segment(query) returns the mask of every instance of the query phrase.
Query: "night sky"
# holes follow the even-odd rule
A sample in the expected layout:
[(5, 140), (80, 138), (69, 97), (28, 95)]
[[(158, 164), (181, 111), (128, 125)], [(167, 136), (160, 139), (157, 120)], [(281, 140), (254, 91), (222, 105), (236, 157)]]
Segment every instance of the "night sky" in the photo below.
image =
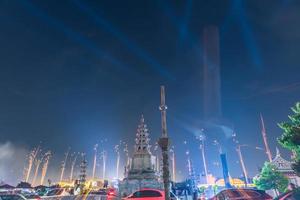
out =
[[(300, 0), (180, 0), (176, 1), (144, 0), (117, 0), (97, 1), (69, 0), (61, 1), (0, 0), (0, 145), (9, 146), (17, 152), (26, 152), (40, 144), (44, 150), (51, 150), (53, 154), (50, 170), (52, 174), (59, 169), (63, 154), (70, 147), (72, 151), (87, 152), (90, 167), (93, 154), (93, 146), (98, 143), (109, 152), (109, 166), (113, 167), (115, 162), (113, 147), (121, 140), (128, 142), (131, 151), (140, 115), (143, 114), (149, 127), (152, 144), (157, 140), (160, 134), (160, 113), (158, 107), (160, 103), (160, 85), (166, 85), (168, 111), (167, 115), (168, 129), (178, 160), (186, 160), (185, 151), (189, 148), (196, 173), (203, 173), (202, 161), (195, 136), (201, 129), (202, 109), (202, 33), (204, 26), (218, 25), (220, 32), (221, 80), (222, 109), (223, 117), (232, 124), (228, 128), (235, 132), (240, 143), (263, 147), (259, 114), (263, 113), (272, 153), (279, 146), (275, 139), (282, 134), (276, 123), (286, 120), (292, 106), (300, 99)], [(207, 153), (209, 170), (218, 176), (222, 175), (219, 167), (212, 164), (219, 161), (216, 147), (212, 145), (212, 141), (217, 138), (228, 155), (230, 175), (240, 176), (241, 170), (231, 137), (207, 132)], [(254, 176), (267, 157), (263, 152), (248, 148), (244, 150), (245, 160), (250, 175)], [(20, 178), (26, 159), (21, 157), (15, 171), (2, 171), (8, 167), (0, 163), (0, 175), (5, 176), (11, 173), (15, 175), (14, 180)], [(187, 172), (186, 162), (178, 162), (178, 178), (184, 178)], [(289, 153), (281, 148), (285, 159), (289, 159)], [(8, 164), (8, 158), (0, 154), (0, 161), (6, 159)], [(189, 145), (182, 145), (185, 139)], [(112, 177), (115, 171), (107, 173)], [(101, 143), (106, 138), (108, 142)]]

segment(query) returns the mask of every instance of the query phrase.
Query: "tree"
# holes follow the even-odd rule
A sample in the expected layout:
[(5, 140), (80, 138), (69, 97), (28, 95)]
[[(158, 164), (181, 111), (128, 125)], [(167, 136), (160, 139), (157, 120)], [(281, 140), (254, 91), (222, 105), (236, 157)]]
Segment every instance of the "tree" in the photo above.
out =
[(288, 180), (281, 172), (277, 171), (276, 167), (272, 164), (266, 161), (258, 177), (254, 178), (254, 183), (257, 187), (258, 189), (267, 190), (275, 189), (276, 193), (278, 191), (283, 192), (285, 191), (288, 185)]
[(300, 175), (300, 102), (299, 102), (294, 105), (296, 106), (291, 108), (293, 112), (293, 115), (288, 116), (290, 120), (287, 122), (283, 122), (278, 124), (280, 128), (284, 131), (282, 135), (278, 140), (278, 141), (283, 147), (288, 149), (292, 151), (295, 154), (293, 168), (295, 172), (299, 175)]

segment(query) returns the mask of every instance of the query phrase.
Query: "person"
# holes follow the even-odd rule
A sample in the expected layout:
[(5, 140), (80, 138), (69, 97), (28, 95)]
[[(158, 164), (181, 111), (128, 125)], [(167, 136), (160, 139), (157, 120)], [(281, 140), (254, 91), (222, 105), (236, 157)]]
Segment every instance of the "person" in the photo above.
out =
[(292, 191), (296, 189), (296, 187), (294, 183), (289, 183), (287, 189), (288, 191)]

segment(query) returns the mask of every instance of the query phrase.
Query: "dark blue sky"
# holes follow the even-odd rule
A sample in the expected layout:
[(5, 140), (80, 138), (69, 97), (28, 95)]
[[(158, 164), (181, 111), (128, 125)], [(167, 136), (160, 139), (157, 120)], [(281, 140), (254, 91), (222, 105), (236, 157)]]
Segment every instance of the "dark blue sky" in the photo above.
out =
[[(295, 0), (216, 0), (212, 1), (198, 0), (165, 1), (153, 0), (120, 1), (115, 0), (103, 1), (59, 1), (1, 0), (0, 5), (0, 135), (0, 144), (9, 141), (18, 146), (30, 149), (42, 142), (45, 149), (51, 149), (54, 153), (53, 160), (60, 160), (69, 145), (74, 151), (85, 151), (91, 156), (93, 144), (107, 137), (106, 149), (123, 139), (132, 145), (139, 117), (143, 113), (149, 126), (152, 142), (157, 140), (160, 133), (159, 88), (161, 84), (166, 85), (168, 110), (168, 128), (179, 159), (184, 159), (186, 147), (181, 142), (187, 139), (197, 173), (203, 171), (199, 151), (191, 129), (200, 130), (199, 122), (202, 115), (202, 64), (201, 43), (202, 31), (205, 26), (213, 24), (219, 26), (220, 34), (222, 101), (223, 115), (231, 124), (240, 142), (262, 147), (259, 119), (259, 112), (263, 113), (270, 143), (273, 153), (277, 145), (276, 138), (282, 134), (276, 123), (286, 120), (292, 105), (299, 100), (300, 82), (300, 12), (300, 2)], [(266, 157), (263, 153), (248, 149), (245, 158), (250, 174), (254, 175)], [(226, 137), (221, 137), (222, 143), (229, 153), (231, 174), (238, 176), (241, 172), (234, 149)], [(208, 143), (208, 160), (210, 171), (221, 174), (212, 163), (218, 160), (216, 148), (211, 146), (211, 141), (218, 137), (213, 133), (207, 133)], [(185, 174), (185, 162), (180, 162), (178, 167)], [(52, 162), (52, 169), (58, 168), (59, 163)], [(112, 150), (111, 157), (115, 158)], [(253, 155), (257, 158), (254, 162)]]

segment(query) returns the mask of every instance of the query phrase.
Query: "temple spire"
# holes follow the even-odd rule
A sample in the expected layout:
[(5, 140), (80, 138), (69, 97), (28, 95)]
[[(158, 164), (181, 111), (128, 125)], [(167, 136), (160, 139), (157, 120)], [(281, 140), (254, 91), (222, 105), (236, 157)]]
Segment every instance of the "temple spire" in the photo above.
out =
[(138, 125), (135, 142), (136, 142), (135, 149), (135, 153), (150, 153), (150, 149), (149, 140), (150, 142), (149, 135), (147, 125), (145, 123), (144, 117), (145, 116), (141, 115), (140, 124)]

